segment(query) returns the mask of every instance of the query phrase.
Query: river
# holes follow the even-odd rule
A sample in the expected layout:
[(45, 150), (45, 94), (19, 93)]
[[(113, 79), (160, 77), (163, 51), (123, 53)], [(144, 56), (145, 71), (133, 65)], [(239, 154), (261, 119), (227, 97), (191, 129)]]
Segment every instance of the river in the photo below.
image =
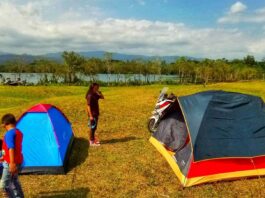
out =
[[(98, 74), (94, 76), (94, 81), (95, 80), (105, 82), (122, 82), (124, 83), (130, 81), (145, 81), (152, 82), (165, 81), (170, 80), (175, 81), (179, 78), (178, 77), (177, 75), (150, 75), (146, 76), (137, 74)], [(53, 74), (49, 73), (0, 73), (0, 82), (4, 83), (2, 82), (9, 80), (13, 81), (17, 81), (19, 79), (26, 82), (27, 83), (33, 84), (37, 84), (47, 78), (48, 81), (51, 81), (53, 78)], [(92, 79), (88, 76), (79, 73), (77, 76), (80, 79), (84, 81), (92, 81), (93, 79)], [(59, 82), (63, 82), (63, 78), (57, 77), (57, 81)]]

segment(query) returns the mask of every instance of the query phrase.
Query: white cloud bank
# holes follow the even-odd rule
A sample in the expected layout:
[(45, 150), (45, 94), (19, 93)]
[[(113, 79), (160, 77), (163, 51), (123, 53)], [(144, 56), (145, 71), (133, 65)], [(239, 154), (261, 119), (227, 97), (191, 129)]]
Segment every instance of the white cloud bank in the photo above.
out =
[[(241, 58), (247, 54), (252, 53), (258, 58), (262, 58), (265, 54), (265, 48), (258, 44), (260, 41), (252, 39), (245, 35), (237, 29), (193, 28), (188, 27), (181, 23), (170, 23), (157, 21), (139, 20), (129, 19), (131, 20), (108, 18), (103, 19), (89, 18), (85, 19), (78, 16), (63, 19), (58, 17), (58, 20), (47, 20), (41, 13), (41, 6), (47, 5), (33, 4), (29, 3), (24, 5), (18, 5), (9, 1), (1, 1), (0, 6), (0, 50), (1, 52), (41, 54), (51, 52), (56, 52), (66, 50), (82, 51), (101, 50), (132, 54), (155, 55), (181, 55), (198, 57), (219, 58)], [(75, 15), (75, 11), (71, 9), (71, 13), (65, 15), (70, 16)]]

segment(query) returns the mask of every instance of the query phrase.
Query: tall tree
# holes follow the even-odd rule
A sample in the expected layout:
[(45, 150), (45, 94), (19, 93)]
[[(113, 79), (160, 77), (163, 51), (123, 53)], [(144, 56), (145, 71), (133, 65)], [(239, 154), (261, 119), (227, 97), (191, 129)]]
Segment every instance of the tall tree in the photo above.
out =
[(70, 83), (74, 83), (72, 82), (76, 81), (76, 74), (79, 70), (80, 72), (81, 67), (84, 62), (84, 58), (78, 54), (72, 51), (70, 52), (64, 51), (62, 55), (63, 58), (65, 63), (67, 75), (68, 77), (67, 81)]
[(104, 54), (104, 59), (107, 70), (108, 78), (108, 85), (110, 82), (110, 76), (112, 72), (112, 61), (113, 53), (107, 52)]
[(256, 61), (254, 56), (250, 55), (247, 55), (243, 60), (246, 65), (251, 66), (255, 66), (256, 65)]
[(212, 75), (213, 71), (213, 60), (208, 59), (204, 59), (201, 63), (201, 66), (200, 71), (204, 86), (206, 86), (208, 84), (209, 80)]
[(96, 79), (96, 74), (100, 72), (101, 65), (102, 63), (100, 59), (94, 58), (89, 58), (91, 59), (86, 59), (83, 64), (82, 67), (83, 67), (82, 69), (84, 74), (89, 76), (91, 81), (95, 81)]

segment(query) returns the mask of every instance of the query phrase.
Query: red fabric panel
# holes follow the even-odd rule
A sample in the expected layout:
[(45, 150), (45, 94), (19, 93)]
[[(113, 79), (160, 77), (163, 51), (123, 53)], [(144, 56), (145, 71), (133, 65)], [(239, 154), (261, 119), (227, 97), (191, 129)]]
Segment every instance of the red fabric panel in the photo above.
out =
[(215, 174), (231, 172), (237, 171), (252, 170), (258, 168), (265, 168), (265, 157), (256, 157), (254, 158), (235, 158), (219, 159), (215, 159), (196, 162), (191, 162), (190, 168), (189, 172), (187, 176), (189, 178), (195, 177), (204, 176)]
[(26, 112), (46, 112), (53, 106), (49, 104), (39, 104), (35, 106), (34, 106), (30, 109)]
[(265, 156), (260, 156), (262, 157), (257, 157), (253, 158), (253, 162), (255, 166), (256, 170), (257, 169), (265, 168)]
[(24, 113), (22, 114), (18, 120), (19, 123), (19, 121), (26, 113), (31, 112), (29, 113), (36, 112), (42, 112), (47, 113), (50, 108), (55, 108), (62, 113), (66, 120), (70, 123), (70, 121), (69, 120), (61, 110), (54, 106), (49, 104), (38, 104), (34, 106)]

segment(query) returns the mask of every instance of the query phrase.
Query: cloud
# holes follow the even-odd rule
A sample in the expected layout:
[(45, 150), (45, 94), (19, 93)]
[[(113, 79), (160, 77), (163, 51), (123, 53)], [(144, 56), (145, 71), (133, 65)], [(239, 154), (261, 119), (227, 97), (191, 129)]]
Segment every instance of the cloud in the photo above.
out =
[(67, 50), (82, 51), (87, 51), (100, 50), (132, 54), (155, 55), (179, 55), (199, 57), (218, 58), (233, 58), (242, 57), (251, 52), (255, 53), (262, 57), (261, 52), (256, 52), (261, 49), (264, 55), (265, 49), (259, 46), (259, 38), (251, 39), (246, 35), (237, 29), (197, 28), (189, 27), (182, 23), (129, 19), (87, 17), (83, 17), (78, 16), (78, 10), (71, 9), (64, 13), (69, 16), (58, 20), (47, 20), (41, 12), (39, 6), (29, 4), (19, 5), (5, 1), (0, 3), (0, 51), (15, 53), (21, 53), (40, 54)]
[(261, 23), (265, 23), (265, 8), (261, 8), (257, 10), (255, 10), (251, 12), (246, 13), (244, 12), (247, 8), (248, 7), (240, 2), (237, 2), (231, 6), (230, 11), (225, 15), (217, 20), (218, 23), (223, 24), (228, 24), (247, 23), (251, 23), (256, 24)]
[(250, 44), (248, 48), (250, 50), (248, 50), (250, 54), (254, 54), (256, 56), (261, 58), (259, 59), (264, 59), (265, 57), (265, 39), (263, 38), (264, 39), (260, 39), (255, 41), (251, 43)]
[(230, 13), (233, 14), (239, 13), (245, 11), (247, 8), (248, 7), (239, 1), (237, 2), (230, 7)]

